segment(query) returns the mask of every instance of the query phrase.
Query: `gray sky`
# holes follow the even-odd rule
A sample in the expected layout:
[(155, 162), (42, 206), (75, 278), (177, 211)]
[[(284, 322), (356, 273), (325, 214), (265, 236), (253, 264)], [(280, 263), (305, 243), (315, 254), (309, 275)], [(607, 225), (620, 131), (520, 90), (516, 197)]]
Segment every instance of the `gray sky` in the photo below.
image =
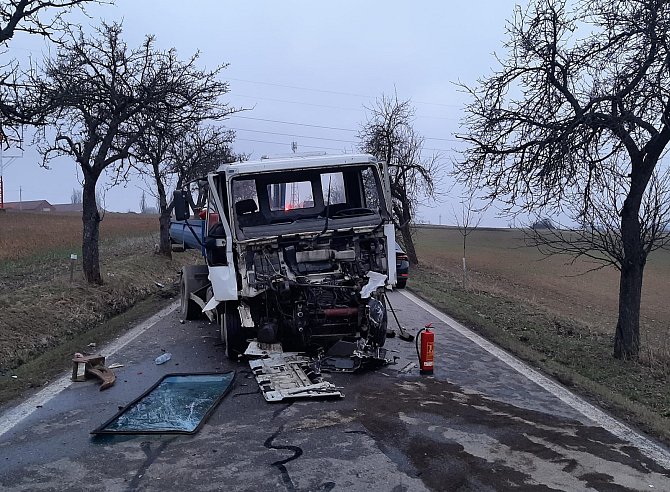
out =
[[(416, 109), (415, 127), (425, 138), (425, 153), (439, 152), (447, 162), (458, 155), (453, 150), (463, 147), (454, 137), (466, 98), (453, 83), (459, 80), (471, 84), (496, 66), (493, 52), (502, 53), (506, 21), (512, 17), (515, 0), (445, 1), (402, 2), (398, 1), (249, 1), (117, 0), (115, 5), (89, 8), (90, 19), (70, 16), (88, 29), (102, 20), (123, 20), (125, 38), (130, 47), (139, 44), (145, 34), (155, 34), (159, 48), (175, 47), (184, 60), (199, 49), (201, 66), (211, 68), (222, 63), (230, 64), (221, 77), (230, 82), (229, 102), (234, 106), (253, 109), (227, 119), (222, 125), (236, 130), (235, 152), (250, 153), (254, 159), (266, 154), (290, 154), (292, 140), (297, 142), (299, 151), (324, 151), (331, 153), (356, 150), (356, 133), (366, 118), (365, 105), (369, 106), (383, 93), (392, 94), (395, 89), (400, 99), (411, 99)], [(21, 187), (23, 200), (47, 199), (52, 203), (69, 203), (72, 189), (79, 186), (76, 164), (64, 158), (53, 162), (51, 170), (39, 168), (40, 158), (27, 142), (24, 154), (4, 169), (6, 201), (18, 201)], [(138, 210), (143, 182), (137, 179), (126, 186), (105, 190), (105, 208), (116, 211)], [(452, 203), (458, 203), (458, 191), (451, 191), (441, 204), (420, 208), (420, 219), (434, 223), (453, 223)], [(23, 57), (30, 54), (39, 60), (46, 48), (42, 41), (19, 36), (10, 41), (10, 56)], [(482, 225), (506, 225), (506, 220), (496, 219), (491, 211)], [(5, 150), (5, 164), (17, 153)], [(445, 193), (452, 182), (448, 177), (444, 184)]]

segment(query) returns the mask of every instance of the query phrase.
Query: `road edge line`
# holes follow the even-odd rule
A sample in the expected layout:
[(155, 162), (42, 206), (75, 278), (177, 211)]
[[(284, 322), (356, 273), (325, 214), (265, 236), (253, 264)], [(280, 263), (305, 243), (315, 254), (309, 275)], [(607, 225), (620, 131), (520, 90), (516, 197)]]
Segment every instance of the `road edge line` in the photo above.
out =
[(545, 376), (508, 352), (482, 337), (415, 295), (405, 291), (399, 291), (399, 293), (429, 313), (435, 316), (450, 327), (548, 392), (601, 427), (620, 439), (638, 448), (641, 452), (661, 466), (670, 470), (670, 451), (659, 445), (585, 400), (558, 383)]
[[(22, 403), (9, 409), (0, 416), (0, 437), (8, 432), (38, 409), (38, 406), (42, 406), (71, 385), (71, 373), (67, 372), (38, 392), (30, 397)], [(119, 351), (153, 326), (159, 321), (176, 310), (179, 305), (179, 301), (176, 301), (171, 304), (141, 323), (131, 329), (116, 340), (102, 347), (100, 351), (106, 353), (106, 358), (114, 355)]]

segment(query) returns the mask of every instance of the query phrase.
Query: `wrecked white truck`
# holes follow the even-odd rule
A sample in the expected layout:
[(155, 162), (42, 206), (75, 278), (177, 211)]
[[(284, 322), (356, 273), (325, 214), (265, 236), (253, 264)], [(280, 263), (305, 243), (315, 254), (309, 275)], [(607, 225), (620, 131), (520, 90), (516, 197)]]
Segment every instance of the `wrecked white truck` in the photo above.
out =
[(246, 350), (248, 340), (254, 339), (263, 344), (281, 343), (287, 350), (310, 351), (316, 347), (327, 348), (341, 340), (349, 340), (362, 350), (379, 350), (386, 340), (387, 324), (385, 289), (396, 284), (395, 233), (389, 210), (388, 176), (383, 165), (371, 155), (345, 155), (270, 159), (226, 164), (197, 183), (208, 196), (198, 213), (200, 220), (189, 219), (189, 189), (175, 192), (175, 217), (170, 230), (172, 243), (201, 249), (206, 264), (185, 266), (181, 274), (181, 297), (182, 317), (188, 319), (204, 313), (219, 324), (227, 356), (235, 360)]

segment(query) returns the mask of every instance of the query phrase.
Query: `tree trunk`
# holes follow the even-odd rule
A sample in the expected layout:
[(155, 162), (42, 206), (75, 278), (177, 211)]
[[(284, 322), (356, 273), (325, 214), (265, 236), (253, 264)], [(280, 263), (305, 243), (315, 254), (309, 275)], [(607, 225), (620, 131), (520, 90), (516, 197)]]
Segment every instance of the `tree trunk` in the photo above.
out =
[(165, 207), (164, 207), (161, 200), (161, 208), (159, 222), (159, 230), (160, 234), (159, 245), (159, 254), (163, 255), (169, 258), (172, 258), (172, 250), (169, 235), (169, 231), (171, 215), (171, 211)]
[(646, 258), (646, 254), (643, 247), (639, 217), (639, 201), (629, 196), (625, 202), (621, 212), (621, 229), (624, 255), (624, 259), (621, 266), (618, 320), (616, 330), (614, 348), (614, 356), (619, 359), (634, 359), (638, 357), (640, 345), (639, 323), (643, 274)]
[(96, 199), (96, 186), (98, 176), (92, 173), (85, 173), (82, 200), (83, 212), (82, 216), (83, 228), (82, 255), (83, 271), (86, 279), (89, 283), (102, 284), (99, 261), (99, 224), (101, 220), (97, 206)]
[(619, 310), (614, 347), (614, 356), (619, 359), (634, 359), (638, 357), (640, 345), (639, 321), (644, 264), (634, 261), (625, 261), (626, 265), (622, 268), (620, 281), (619, 304)]
[(397, 207), (395, 204), (394, 206), (396, 218), (399, 222), (399, 229), (403, 238), (403, 244), (405, 247), (405, 253), (407, 254), (410, 264), (414, 265), (418, 265), (419, 263), (412, 235), (411, 222), (412, 218), (411, 209), (411, 205), (402, 198), (398, 200)]
[(405, 251), (408, 257), (409, 261), (412, 265), (418, 265), (419, 263), (413, 239), (411, 232), (410, 223), (405, 223), (400, 227), (400, 231), (403, 239), (403, 243), (405, 247)]
[(156, 160), (153, 161), (152, 166), (158, 194), (160, 215), (159, 218), (159, 254), (160, 254), (172, 259), (172, 250), (169, 235), (169, 230), (171, 214), (171, 207), (168, 206), (165, 187), (161, 178), (160, 167), (160, 162)]

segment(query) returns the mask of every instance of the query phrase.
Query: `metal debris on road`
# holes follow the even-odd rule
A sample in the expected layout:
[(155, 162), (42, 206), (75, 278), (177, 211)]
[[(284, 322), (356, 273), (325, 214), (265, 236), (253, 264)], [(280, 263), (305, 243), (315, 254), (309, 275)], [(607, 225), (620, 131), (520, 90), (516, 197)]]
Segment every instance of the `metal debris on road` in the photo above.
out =
[(286, 399), (303, 398), (340, 398), (344, 396), (336, 386), (329, 382), (323, 381), (320, 374), (314, 370), (312, 358), (293, 352), (283, 352), (280, 344), (264, 344), (252, 341), (244, 354), (248, 356), (260, 356), (264, 358), (249, 360), (249, 364), (264, 397), (269, 402), (278, 402)]
[(100, 391), (107, 389), (115, 383), (116, 377), (114, 373), (109, 368), (105, 367), (105, 357), (101, 355), (84, 355), (77, 352), (72, 360), (73, 364), (72, 380), (76, 382), (84, 381), (90, 377), (94, 377), (102, 381)]
[(387, 358), (387, 350), (380, 347), (372, 348), (361, 340), (353, 341), (339, 340), (325, 353), (313, 358), (298, 352), (283, 352), (281, 343), (267, 344), (255, 340), (250, 342), (244, 354), (249, 359), (249, 364), (266, 401), (275, 402), (290, 398), (303, 398), (344, 397), (340, 389), (331, 383), (323, 381), (320, 371), (331, 372), (354, 372), (362, 368), (374, 368), (396, 363), (396, 357), (392, 360)]
[(319, 371), (334, 372), (355, 372), (362, 368), (375, 368), (395, 363), (395, 358), (392, 360), (387, 358), (388, 350), (380, 347), (373, 348), (368, 345), (355, 341), (340, 340), (330, 347), (328, 351), (317, 359), (316, 364)]

